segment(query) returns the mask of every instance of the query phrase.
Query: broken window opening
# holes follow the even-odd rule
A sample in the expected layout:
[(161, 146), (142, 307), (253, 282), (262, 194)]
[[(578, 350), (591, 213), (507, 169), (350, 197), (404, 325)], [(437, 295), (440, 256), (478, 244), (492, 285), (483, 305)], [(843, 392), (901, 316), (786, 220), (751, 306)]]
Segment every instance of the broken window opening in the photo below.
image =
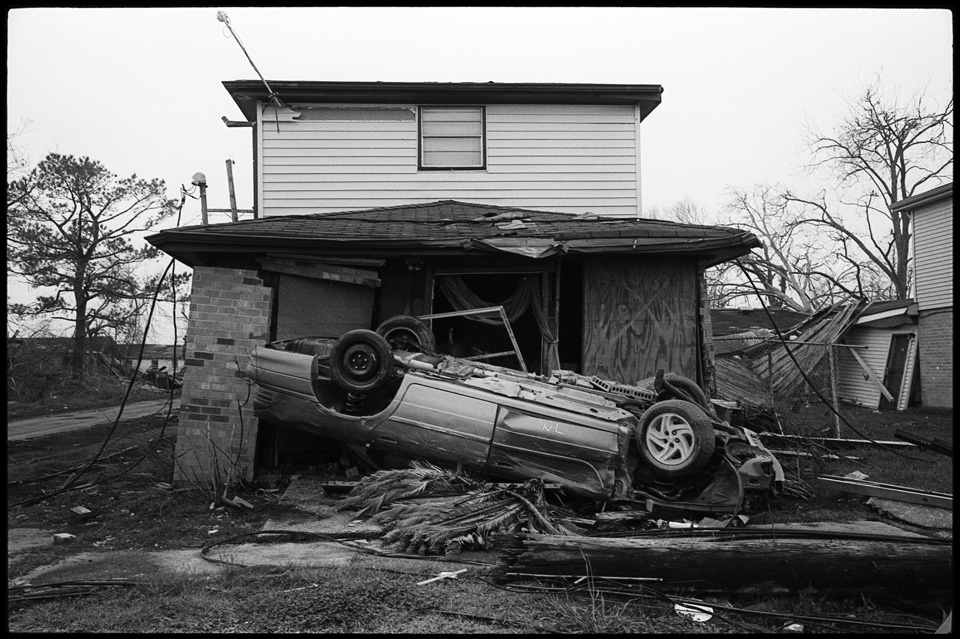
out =
[[(503, 274), (493, 277), (486, 275), (438, 275), (435, 280), (433, 314), (496, 306), (503, 306), (524, 361), (530, 372), (541, 373), (545, 367), (541, 359), (542, 332), (533, 307), (533, 299), (538, 305), (541, 294), (541, 276), (529, 274)], [(513, 345), (498, 316), (490, 314), (484, 315), (438, 318), (433, 321), (433, 328), (440, 352), (464, 358), (494, 353), (509, 352), (511, 354), (483, 361), (493, 364), (511, 367), (516, 367), (516, 358), (512, 355)], [(547, 341), (554, 341), (551, 335)]]

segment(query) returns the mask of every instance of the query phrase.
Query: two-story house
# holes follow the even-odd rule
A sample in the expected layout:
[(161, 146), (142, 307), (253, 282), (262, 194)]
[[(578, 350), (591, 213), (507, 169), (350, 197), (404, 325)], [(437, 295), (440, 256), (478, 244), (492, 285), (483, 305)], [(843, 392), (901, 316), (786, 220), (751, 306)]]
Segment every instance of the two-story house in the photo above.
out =
[(916, 301), (918, 312), (918, 347), (921, 394), (923, 406), (953, 408), (953, 282), (954, 278), (953, 247), (953, 184), (949, 183), (920, 194), (899, 201), (892, 207), (894, 211), (909, 212), (912, 224), (913, 290), (911, 295)]
[[(195, 269), (178, 440), (183, 473), (201, 475), (208, 465), (197, 452), (215, 441), (221, 450), (237, 449), (252, 465), (256, 426), (248, 408), (237, 416), (238, 402), (249, 393), (241, 377), (247, 353), (261, 341), (311, 335), (337, 336), (352, 328), (373, 328), (394, 314), (431, 315), (503, 305), (528, 370), (545, 374), (560, 367), (631, 384), (662, 369), (681, 373), (708, 388), (712, 385), (711, 330), (703, 271), (708, 266), (743, 255), (760, 243), (750, 232), (641, 218), (640, 124), (661, 101), (659, 85), (623, 85), (459, 83), (269, 82), (224, 82), (246, 119), (226, 124), (253, 132), (256, 219), (162, 231), (147, 240)], [(511, 350), (503, 326), (477, 322), (477, 315), (430, 320), (438, 342), (454, 351), (488, 354)], [(516, 367), (510, 356), (492, 363)], [(237, 423), (245, 433), (239, 450)]]
[(253, 126), (256, 184), (256, 211), (262, 216), (308, 214), (450, 200), (509, 206), (544, 211), (639, 216), (641, 212), (641, 124), (661, 102), (661, 85), (491, 83), (269, 82), (275, 101), (263, 82), (245, 80), (223, 82), (249, 124)]

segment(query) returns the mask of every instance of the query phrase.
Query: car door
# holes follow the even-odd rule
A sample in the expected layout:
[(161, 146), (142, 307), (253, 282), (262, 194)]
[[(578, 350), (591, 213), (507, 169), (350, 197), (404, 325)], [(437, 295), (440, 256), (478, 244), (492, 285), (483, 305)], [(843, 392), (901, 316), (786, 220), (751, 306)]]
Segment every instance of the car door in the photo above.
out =
[(468, 469), (479, 470), (486, 464), (498, 409), (495, 396), (448, 380), (408, 373), (399, 390), (389, 417), (372, 429), (368, 442), (371, 447), (412, 458), (433, 460), (446, 463), (457, 463)]

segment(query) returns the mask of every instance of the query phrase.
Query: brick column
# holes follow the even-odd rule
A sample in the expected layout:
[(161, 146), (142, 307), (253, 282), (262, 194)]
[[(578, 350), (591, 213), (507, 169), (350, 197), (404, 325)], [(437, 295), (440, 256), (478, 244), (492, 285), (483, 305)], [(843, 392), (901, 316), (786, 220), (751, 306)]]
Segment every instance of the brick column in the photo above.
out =
[(920, 312), (919, 321), (919, 335), (918, 339), (921, 385), (921, 404), (926, 407), (936, 407), (953, 408), (953, 308), (944, 308)]
[(217, 473), (221, 482), (227, 480), (230, 470), (235, 467), (231, 481), (252, 478), (257, 430), (257, 423), (252, 413), (252, 392), (244, 375), (252, 348), (268, 339), (271, 310), (271, 292), (253, 270), (206, 267), (194, 268), (177, 442), (174, 480), (177, 484), (194, 483), (208, 489)]

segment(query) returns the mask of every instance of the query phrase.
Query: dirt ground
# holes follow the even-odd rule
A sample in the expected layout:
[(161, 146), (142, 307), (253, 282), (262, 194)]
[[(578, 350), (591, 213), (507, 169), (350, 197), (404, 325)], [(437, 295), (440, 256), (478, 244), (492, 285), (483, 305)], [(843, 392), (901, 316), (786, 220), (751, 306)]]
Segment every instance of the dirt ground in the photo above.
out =
[[(253, 509), (211, 508), (209, 497), (195, 487), (171, 487), (176, 424), (154, 418), (125, 422), (100, 461), (76, 482), (89, 487), (26, 504), (44, 491), (55, 492), (66, 480), (62, 469), (81, 467), (102, 447), (105, 427), (8, 444), (8, 584), (64, 582), (71, 580), (135, 579), (164, 572), (194, 576), (219, 574), (227, 565), (292, 568), (296, 566), (391, 566), (390, 570), (422, 577), (460, 566), (428, 558), (402, 560), (370, 556), (362, 550), (372, 544), (376, 531), (331, 507), (337, 499), (317, 489), (315, 480), (321, 469), (305, 465), (295, 469), (296, 476), (270, 471), (256, 484), (236, 487), (236, 494), (253, 505)], [(806, 456), (780, 456), (781, 462), (811, 486), (814, 496), (803, 500), (786, 500), (750, 517), (747, 526), (830, 525), (851, 530), (952, 538), (952, 513), (911, 508), (836, 491), (818, 482), (819, 475), (842, 476), (855, 471), (868, 475), (871, 480), (932, 491), (952, 492), (953, 458), (916, 448), (896, 453), (878, 446), (861, 445), (838, 450), (805, 447)], [(892, 440), (898, 428), (952, 442), (952, 412), (911, 409), (902, 413), (851, 412), (851, 426), (877, 440)], [(253, 543), (242, 536), (265, 530), (352, 534), (350, 545), (326, 541)], [(822, 428), (830, 416), (814, 409), (806, 415), (790, 415), (784, 422), (785, 430)], [(70, 511), (79, 504), (97, 513), (91, 520), (79, 521)], [(210, 557), (227, 563), (210, 562), (200, 556), (202, 547), (223, 542)], [(479, 556), (480, 563), (496, 563), (496, 552), (488, 552)], [(68, 543), (53, 543), (57, 532), (75, 535)], [(472, 575), (484, 572), (477, 564), (465, 564)]]

